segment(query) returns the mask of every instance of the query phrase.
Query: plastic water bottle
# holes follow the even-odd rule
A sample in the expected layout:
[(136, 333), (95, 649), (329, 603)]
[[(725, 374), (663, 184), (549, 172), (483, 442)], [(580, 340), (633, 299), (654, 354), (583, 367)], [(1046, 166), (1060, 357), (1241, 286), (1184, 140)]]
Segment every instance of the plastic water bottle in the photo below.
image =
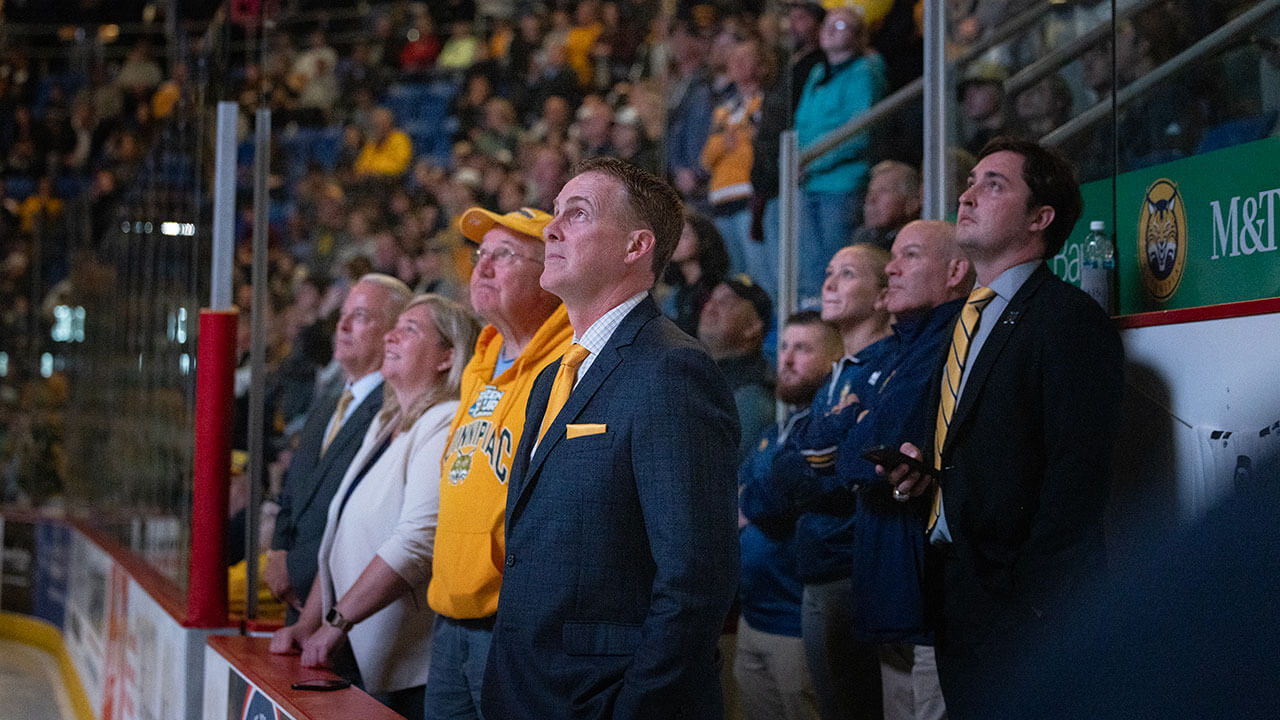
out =
[(1090, 232), (1084, 244), (1080, 274), (1080, 287), (1098, 302), (1109, 315), (1116, 315), (1115, 270), (1115, 247), (1106, 232), (1104, 221), (1091, 221)]

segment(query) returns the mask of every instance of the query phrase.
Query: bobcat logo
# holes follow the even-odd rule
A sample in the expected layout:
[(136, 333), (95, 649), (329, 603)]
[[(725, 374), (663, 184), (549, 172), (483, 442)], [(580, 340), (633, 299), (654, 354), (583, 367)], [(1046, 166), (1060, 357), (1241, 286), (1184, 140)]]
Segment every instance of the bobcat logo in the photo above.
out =
[(1148, 197), (1148, 221), (1146, 227), (1147, 262), (1156, 278), (1165, 279), (1172, 269), (1178, 253), (1178, 239), (1174, 213), (1179, 198), (1175, 195), (1167, 200), (1151, 201)]
[(1169, 179), (1161, 178), (1150, 185), (1145, 192), (1138, 230), (1139, 263), (1144, 287), (1157, 301), (1165, 302), (1172, 296), (1180, 283), (1186, 263), (1186, 219), (1184, 203), (1176, 184)]

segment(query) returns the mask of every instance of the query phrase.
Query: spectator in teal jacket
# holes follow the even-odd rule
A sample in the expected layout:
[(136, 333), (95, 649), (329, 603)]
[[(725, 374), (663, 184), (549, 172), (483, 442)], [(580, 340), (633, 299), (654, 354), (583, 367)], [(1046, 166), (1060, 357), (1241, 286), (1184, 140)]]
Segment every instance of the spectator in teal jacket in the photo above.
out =
[[(795, 124), (800, 150), (804, 150), (856, 115), (868, 109), (884, 96), (887, 84), (885, 64), (881, 56), (868, 46), (863, 6), (854, 0), (828, 10), (818, 39), (827, 59), (813, 68), (805, 85), (795, 117)], [(865, 130), (823, 155), (806, 168), (802, 177), (799, 244), (798, 290), (801, 305), (815, 305), (820, 295), (825, 267), (823, 261), (849, 242), (853, 229), (860, 224), (861, 197), (871, 163), (869, 135)]]

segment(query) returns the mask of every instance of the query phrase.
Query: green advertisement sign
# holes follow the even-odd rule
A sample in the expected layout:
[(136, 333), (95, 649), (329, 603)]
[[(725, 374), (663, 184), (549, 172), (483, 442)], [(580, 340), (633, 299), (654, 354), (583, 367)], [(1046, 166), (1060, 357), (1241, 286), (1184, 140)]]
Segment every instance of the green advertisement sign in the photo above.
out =
[(1119, 175), (1116, 180), (1113, 228), (1111, 180), (1096, 181), (1082, 186), (1085, 211), (1062, 252), (1050, 262), (1056, 274), (1078, 285), (1081, 255), (1090, 220), (1105, 220), (1116, 247), (1120, 314), (1129, 314), (1196, 307), (1280, 297), (1280, 241), (1277, 225), (1280, 221), (1280, 138), (1270, 138)]

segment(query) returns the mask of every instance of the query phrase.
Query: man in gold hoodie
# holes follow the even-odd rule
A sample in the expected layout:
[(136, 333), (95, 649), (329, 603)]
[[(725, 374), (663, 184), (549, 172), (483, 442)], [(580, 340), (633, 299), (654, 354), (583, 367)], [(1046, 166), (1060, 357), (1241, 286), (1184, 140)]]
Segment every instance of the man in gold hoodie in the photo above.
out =
[(482, 719), (479, 700), (504, 566), (504, 519), (509, 471), (524, 428), (526, 402), (537, 373), (564, 353), (572, 338), (572, 329), (560, 300), (540, 287), (544, 248), (541, 232), (552, 216), (528, 207), (502, 216), (475, 206), (463, 214), (459, 224), (464, 235), (479, 244), (470, 283), (471, 304), (487, 324), (480, 333), (473, 358), (463, 372), (460, 406), (451, 427), (442, 466), (439, 515), (428, 600), (438, 617), (433, 635), (431, 665), (426, 692), (426, 720)]

